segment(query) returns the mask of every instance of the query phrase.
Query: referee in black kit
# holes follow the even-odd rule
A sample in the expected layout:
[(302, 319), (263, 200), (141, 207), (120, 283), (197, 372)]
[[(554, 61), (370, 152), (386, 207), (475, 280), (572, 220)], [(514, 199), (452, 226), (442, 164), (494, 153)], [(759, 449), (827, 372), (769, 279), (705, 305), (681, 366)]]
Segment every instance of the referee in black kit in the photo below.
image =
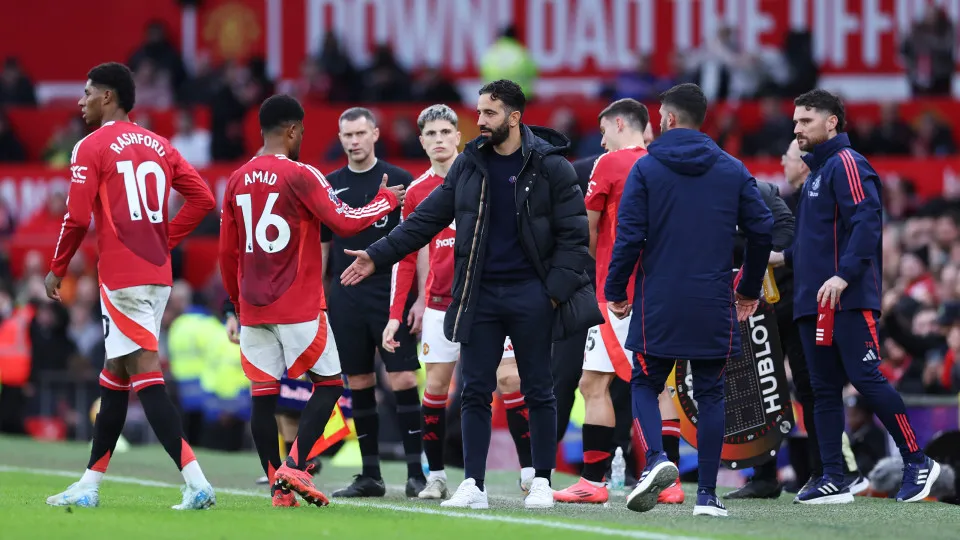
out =
[[(382, 332), (389, 319), (392, 267), (380, 268), (361, 285), (354, 287), (341, 287), (338, 277), (354, 259), (344, 254), (345, 249), (364, 249), (389, 233), (400, 221), (400, 207), (356, 236), (343, 238), (324, 227), (322, 233), (325, 257), (324, 269), (332, 278), (327, 292), (328, 312), (341, 361), (351, 394), (353, 415), (363, 461), (362, 471), (350, 485), (333, 493), (333, 497), (382, 497), (386, 493), (380, 469), (378, 434), (380, 430), (376, 398), (375, 355), (378, 348), (388, 376), (388, 382), (396, 397), (398, 421), (407, 463), (406, 496), (415, 497), (426, 485), (420, 462), (422, 449), (420, 400), (415, 371), (419, 368), (415, 339), (403, 322), (395, 336), (400, 345), (393, 354), (381, 347)], [(413, 180), (411, 174), (376, 157), (373, 149), (380, 133), (373, 112), (358, 107), (345, 110), (339, 118), (339, 138), (348, 157), (348, 165), (331, 173), (326, 177), (338, 197), (347, 204), (358, 208), (367, 204), (375, 197), (384, 178), (390, 186), (401, 184), (408, 187)]]

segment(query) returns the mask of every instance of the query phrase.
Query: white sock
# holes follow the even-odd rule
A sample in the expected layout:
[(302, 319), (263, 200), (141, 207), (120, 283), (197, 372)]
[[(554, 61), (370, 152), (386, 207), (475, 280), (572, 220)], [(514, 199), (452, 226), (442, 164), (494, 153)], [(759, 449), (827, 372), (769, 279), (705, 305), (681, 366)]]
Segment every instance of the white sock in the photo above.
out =
[(522, 480), (531, 479), (535, 477), (535, 468), (531, 467), (521, 468), (520, 476)]
[(595, 487), (603, 487), (605, 486), (605, 482), (598, 482), (590, 481), (584, 478), (583, 477), (583, 481), (584, 481), (591, 485)]
[(83, 474), (79, 482), (81, 484), (94, 484), (98, 486), (101, 482), (103, 477), (104, 477), (104, 473), (91, 470), (92, 469), (86, 469)]
[(186, 484), (197, 487), (209, 484), (203, 473), (199, 465), (198, 461), (194, 460), (182, 468), (182, 474)]
[(445, 481), (447, 479), (446, 475), (445, 470), (442, 469), (438, 471), (430, 471), (428, 476), (428, 480), (432, 480), (434, 479), (441, 478)]

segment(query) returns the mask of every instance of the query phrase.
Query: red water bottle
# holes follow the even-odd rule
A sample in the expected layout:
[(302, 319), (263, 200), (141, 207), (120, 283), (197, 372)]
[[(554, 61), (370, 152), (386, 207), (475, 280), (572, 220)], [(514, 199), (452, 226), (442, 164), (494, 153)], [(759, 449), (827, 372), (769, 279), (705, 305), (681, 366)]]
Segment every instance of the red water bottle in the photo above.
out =
[(818, 305), (818, 316), (816, 328), (816, 334), (815, 343), (819, 346), (832, 346), (834, 327), (834, 315), (835, 311), (834, 307)]

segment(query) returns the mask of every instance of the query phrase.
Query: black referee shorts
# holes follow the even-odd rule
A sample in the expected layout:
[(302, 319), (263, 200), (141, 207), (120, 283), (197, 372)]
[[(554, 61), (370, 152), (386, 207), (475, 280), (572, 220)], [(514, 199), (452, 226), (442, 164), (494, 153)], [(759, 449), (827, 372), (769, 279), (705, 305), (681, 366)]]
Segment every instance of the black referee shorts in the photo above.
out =
[(385, 287), (364, 287), (364, 284), (348, 288), (337, 285), (330, 286), (327, 299), (328, 315), (339, 353), (342, 373), (346, 375), (362, 375), (375, 373), (375, 354), (378, 349), (387, 372), (415, 371), (420, 368), (417, 352), (416, 336), (411, 335), (406, 324), (406, 315), (412, 302), (408, 302), (404, 314), (404, 318), (394, 338), (400, 343), (393, 354), (382, 349), (382, 335), (389, 319), (389, 281)]

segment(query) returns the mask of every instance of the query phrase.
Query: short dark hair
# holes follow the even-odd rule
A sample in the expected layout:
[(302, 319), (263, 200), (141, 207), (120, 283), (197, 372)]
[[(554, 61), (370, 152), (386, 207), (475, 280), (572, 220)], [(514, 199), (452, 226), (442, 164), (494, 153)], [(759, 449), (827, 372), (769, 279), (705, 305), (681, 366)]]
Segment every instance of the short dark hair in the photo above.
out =
[(93, 85), (111, 90), (116, 93), (118, 102), (121, 109), (128, 113), (133, 110), (135, 103), (135, 85), (132, 73), (126, 65), (116, 62), (102, 63), (88, 71), (87, 77)]
[(339, 118), (338, 123), (342, 123), (344, 121), (353, 121), (362, 118), (366, 118), (372, 125), (376, 126), (377, 122), (374, 113), (369, 109), (362, 107), (353, 107), (344, 111)]
[(635, 99), (629, 98), (625, 98), (613, 102), (604, 109), (598, 116), (598, 121), (608, 117), (621, 117), (635, 128), (641, 131), (644, 130), (649, 122), (649, 112), (646, 106)]
[(703, 123), (706, 116), (707, 102), (705, 95), (698, 85), (691, 83), (682, 83), (660, 94), (659, 99), (663, 105), (673, 108), (678, 117), (678, 122), (695, 126), (699, 128)]
[(294, 97), (284, 94), (279, 94), (267, 98), (262, 104), (259, 110), (259, 119), (261, 130), (267, 132), (286, 125), (290, 123), (302, 122), (305, 115), (304, 110), (300, 103)]
[(826, 90), (820, 89), (814, 89), (798, 96), (794, 101), (795, 106), (813, 109), (835, 116), (838, 118), (837, 131), (842, 132), (845, 128), (845, 107), (840, 97)]
[(526, 103), (526, 98), (520, 85), (513, 81), (504, 79), (500, 79), (486, 84), (479, 90), (479, 95), (490, 94), (492, 99), (500, 101), (506, 106), (508, 114), (513, 111), (519, 111), (522, 115), (524, 111)]

